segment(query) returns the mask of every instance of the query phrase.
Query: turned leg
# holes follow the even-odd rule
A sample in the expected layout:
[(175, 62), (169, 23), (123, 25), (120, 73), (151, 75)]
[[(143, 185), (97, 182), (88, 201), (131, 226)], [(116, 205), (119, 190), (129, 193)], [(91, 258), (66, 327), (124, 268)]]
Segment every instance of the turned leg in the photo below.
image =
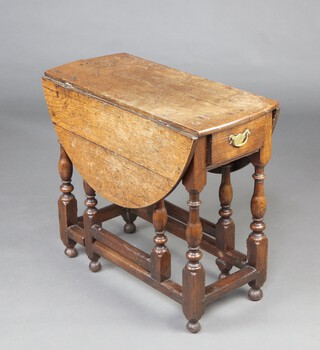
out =
[(250, 226), (252, 231), (247, 240), (248, 260), (248, 265), (255, 267), (258, 271), (258, 275), (257, 279), (249, 283), (251, 287), (248, 294), (249, 298), (254, 301), (257, 301), (261, 299), (263, 295), (261, 288), (266, 279), (267, 271), (267, 264), (268, 242), (267, 238), (264, 233), (265, 225), (263, 219), (266, 209), (266, 201), (264, 193), (264, 182), (265, 178), (264, 171), (264, 166), (253, 162), (255, 169), (255, 173), (253, 174), (254, 182), (254, 192), (251, 201), (251, 209), (253, 220)]
[(198, 139), (195, 147), (194, 156), (188, 169), (182, 181), (189, 194), (189, 198), (188, 202), (189, 208), (189, 216), (186, 231), (186, 238), (188, 246), (188, 250), (186, 254), (187, 262), (183, 270), (182, 283), (182, 306), (184, 314), (188, 320), (187, 329), (193, 333), (197, 333), (201, 327), (199, 321), (204, 312), (205, 280), (205, 271), (200, 261), (202, 254), (200, 250), (200, 246), (202, 239), (202, 226), (199, 215), (199, 207), (201, 203), (199, 199), (199, 194), (203, 189), (206, 184), (207, 176), (206, 164), (207, 144), (207, 139), (205, 137)]
[(66, 247), (65, 251), (64, 251), (67, 256), (71, 258), (77, 256), (77, 251), (75, 247), (76, 242), (69, 238), (66, 231), (68, 227), (77, 224), (77, 202), (72, 192), (74, 188), (71, 182), (72, 175), (73, 171), (73, 166), (71, 161), (66, 152), (60, 143), (60, 157), (58, 166), (59, 172), (62, 182), (60, 189), (62, 193), (58, 201), (59, 220), (60, 228), (60, 236), (62, 241)]
[(93, 245), (93, 238), (90, 229), (94, 224), (101, 225), (101, 221), (99, 217), (99, 213), (96, 207), (97, 203), (95, 196), (95, 192), (85, 181), (83, 182), (84, 190), (86, 195), (86, 199), (84, 203), (86, 205), (86, 209), (83, 215), (83, 221), (85, 236), (85, 244), (86, 252), (88, 256), (91, 261), (89, 267), (92, 272), (97, 272), (101, 269), (101, 265), (99, 261), (99, 256), (93, 252), (92, 243)]
[(200, 246), (202, 238), (202, 226), (199, 217), (199, 209), (200, 203), (199, 196), (199, 192), (195, 190), (189, 191), (189, 199), (188, 203), (189, 207), (189, 218), (186, 230), (186, 237), (189, 248), (186, 255), (188, 261), (183, 270), (183, 286), (182, 290), (183, 296), (183, 311), (187, 319), (188, 319), (187, 328), (190, 332), (195, 333), (199, 331), (201, 327), (199, 321), (204, 312), (204, 306), (203, 302), (205, 291), (205, 271), (200, 261), (202, 254), (200, 250)]
[(124, 220), (126, 223), (124, 226), (124, 232), (130, 234), (135, 233), (136, 231), (136, 226), (134, 223), (137, 217), (137, 215), (133, 213), (132, 209), (128, 208), (123, 208), (122, 214), (121, 215)]
[(153, 223), (155, 230), (156, 234), (154, 238), (155, 247), (153, 249), (151, 253), (151, 276), (158, 281), (162, 282), (170, 278), (171, 274), (171, 256), (169, 251), (166, 245), (167, 241), (167, 237), (165, 235), (166, 226), (167, 222), (167, 212), (165, 206), (164, 199), (155, 204), (153, 214)]
[[(230, 171), (231, 165), (222, 166), (221, 184), (219, 190), (219, 196), (221, 207), (219, 211), (220, 218), (216, 226), (216, 247), (223, 251), (234, 250), (235, 246), (235, 226), (233, 220), (231, 219), (232, 211), (230, 207), (233, 195), (233, 191), (230, 178)], [(233, 265), (227, 263), (221, 259), (217, 257), (216, 263), (221, 272), (219, 276), (219, 280), (225, 277), (230, 274), (229, 273)]]

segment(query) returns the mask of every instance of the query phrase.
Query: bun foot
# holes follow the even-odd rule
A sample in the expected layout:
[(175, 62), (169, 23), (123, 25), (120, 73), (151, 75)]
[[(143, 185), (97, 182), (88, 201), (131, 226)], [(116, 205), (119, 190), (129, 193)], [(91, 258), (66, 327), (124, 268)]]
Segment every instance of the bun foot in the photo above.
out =
[(248, 291), (248, 296), (250, 300), (254, 301), (258, 301), (263, 298), (263, 293), (261, 289), (259, 288), (250, 288), (249, 293)]
[(123, 208), (122, 214), (121, 215), (122, 217), (126, 223), (124, 226), (124, 232), (128, 234), (131, 234), (136, 232), (136, 226), (134, 223), (135, 219), (136, 221), (137, 215), (129, 208)]
[(97, 272), (101, 270), (101, 263), (98, 261), (91, 261), (89, 265), (89, 269), (93, 272)]
[(198, 333), (201, 329), (201, 325), (199, 321), (197, 320), (191, 320), (187, 322), (186, 328), (192, 333)]
[(133, 223), (126, 223), (124, 226), (124, 232), (130, 234), (135, 233), (136, 231), (136, 225)]
[(67, 247), (64, 251), (65, 255), (66, 255), (70, 258), (73, 258), (77, 256), (78, 254), (77, 249), (75, 247), (69, 248), (71, 247)]

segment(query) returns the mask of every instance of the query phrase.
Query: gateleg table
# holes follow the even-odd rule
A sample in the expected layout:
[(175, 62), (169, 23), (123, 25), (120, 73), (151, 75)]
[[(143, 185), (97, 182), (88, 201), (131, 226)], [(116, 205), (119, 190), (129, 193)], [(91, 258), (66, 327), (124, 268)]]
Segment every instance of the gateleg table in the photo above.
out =
[[(58, 202), (61, 239), (65, 246), (66, 256), (73, 257), (77, 256), (76, 244), (83, 245), (90, 260), (90, 268), (94, 273), (100, 270), (100, 257), (104, 257), (181, 304), (190, 332), (200, 331), (200, 320), (206, 305), (229, 292), (246, 284), (250, 285), (249, 298), (256, 301), (262, 298), (262, 288), (267, 276), (267, 240), (263, 218), (266, 208), (264, 189), (264, 168), (271, 157), (272, 133), (280, 110), (276, 101), (196, 76), (127, 54), (115, 54), (71, 63), (46, 71), (42, 81), (49, 112), (60, 143), (59, 171), (62, 181), (60, 188), (62, 193)], [(247, 242), (247, 253), (241, 253), (235, 249), (235, 227), (230, 206), (233, 194), (230, 173), (250, 164), (254, 167), (254, 188), (251, 203), (252, 221)], [(124, 232), (133, 233), (137, 230), (134, 221), (138, 217), (153, 223), (155, 231), (153, 251), (145, 253), (102, 226), (102, 223), (121, 215), (125, 221)], [(221, 174), (219, 219), (216, 224), (200, 217), (199, 210), (201, 202), (199, 196), (205, 186), (209, 173)], [(186, 263), (182, 270), (182, 286), (171, 279), (171, 258), (166, 231), (187, 242)], [(73, 164), (83, 179), (86, 211), (79, 217), (71, 182)], [(202, 249), (217, 257), (216, 263), (221, 275), (215, 283), (205, 283), (205, 271), (201, 263)], [(189, 211), (183, 210), (165, 199), (181, 181), (188, 192)], [(96, 192), (114, 204), (97, 209)], [(237, 271), (229, 273), (234, 266)]]

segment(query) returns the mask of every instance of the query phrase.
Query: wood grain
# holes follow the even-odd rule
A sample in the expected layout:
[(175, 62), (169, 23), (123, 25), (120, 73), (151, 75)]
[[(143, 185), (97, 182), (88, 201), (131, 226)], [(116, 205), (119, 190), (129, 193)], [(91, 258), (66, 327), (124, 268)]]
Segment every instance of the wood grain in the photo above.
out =
[(60, 139), (78, 171), (97, 192), (110, 201), (124, 207), (136, 208), (146, 206), (163, 197), (174, 188), (175, 182), (169, 182), (167, 178), (161, 176), (128, 160), (122, 158), (104, 148), (59, 127), (55, 127)]
[(252, 94), (238, 89), (177, 70), (127, 54), (117, 54), (90, 59), (77, 61), (46, 71), (45, 75), (62, 83), (67, 83), (69, 88), (79, 89), (138, 114), (144, 117), (159, 121), (178, 130), (187, 132), (196, 136), (206, 135), (240, 123), (245, 123), (275, 109), (279, 105), (276, 101)]
[[(209, 168), (214, 168), (253, 153), (257, 151), (262, 147), (264, 143), (265, 127), (265, 115), (259, 118), (245, 124), (230, 128), (220, 132), (212, 135), (211, 146), (211, 158), (208, 165)], [(229, 135), (236, 135), (243, 132), (247, 129), (251, 130), (248, 140), (246, 144), (238, 148), (233, 146), (229, 142)]]
[(109, 201), (128, 208), (134, 208), (148, 206), (160, 200), (173, 190), (184, 173), (192, 155), (194, 140), (156, 123), (90, 97), (64, 88), (44, 78), (43, 82), (46, 99), (51, 117), (60, 141), (63, 145), (78, 171), (88, 184)]

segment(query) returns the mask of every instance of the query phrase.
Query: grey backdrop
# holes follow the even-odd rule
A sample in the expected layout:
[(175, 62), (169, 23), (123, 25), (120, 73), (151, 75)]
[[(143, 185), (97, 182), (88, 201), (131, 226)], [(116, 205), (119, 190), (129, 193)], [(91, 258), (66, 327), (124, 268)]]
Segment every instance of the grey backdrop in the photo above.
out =
[[(319, 62), (320, 4), (317, 0), (293, 1), (266, 1), (246, 0), (238, 1), (144, 0), (130, 1), (2, 0), (0, 4), (0, 82), (1, 86), (0, 101), (0, 233), (1, 237), (0, 260), (0, 349), (83, 349), (93, 348), (124, 349), (177, 349), (212, 348), (243, 349), (320, 349), (320, 274), (319, 163), (319, 136), (320, 126), (319, 109), (320, 67)], [(82, 248), (78, 258), (72, 260), (65, 257), (58, 235), (56, 200), (59, 194), (59, 178), (57, 174), (58, 144), (45, 106), (40, 79), (44, 70), (74, 60), (117, 52), (127, 52), (183, 70), (279, 100), (283, 110), (275, 133), (273, 158), (267, 169), (266, 193), (268, 201), (267, 230), (270, 244), (269, 277), (264, 289), (264, 299), (257, 304), (246, 300), (246, 286), (209, 306), (202, 320), (203, 330), (198, 336), (185, 332), (185, 321), (179, 306), (110, 263), (103, 261), (103, 270), (97, 274), (89, 273), (87, 259)], [(234, 218), (238, 229), (237, 242), (239, 250), (244, 250), (250, 222), (249, 202), (252, 190), (251, 166), (233, 175), (234, 193)], [(219, 179), (213, 174), (209, 179), (209, 185), (203, 195), (202, 216), (217, 220), (217, 195)], [(174, 256), (174, 278), (181, 280), (185, 246), (170, 236), (168, 244)], [(152, 248), (152, 228), (139, 220), (139, 234), (126, 238), (148, 251)], [(218, 276), (212, 257), (205, 256), (203, 261), (208, 272), (209, 282)], [(180, 187), (170, 199), (180, 205), (185, 205), (186, 197), (184, 189)], [(80, 179), (75, 175), (74, 181), (81, 211), (83, 198)], [(114, 231), (121, 232), (122, 221), (116, 220), (110, 225)]]

